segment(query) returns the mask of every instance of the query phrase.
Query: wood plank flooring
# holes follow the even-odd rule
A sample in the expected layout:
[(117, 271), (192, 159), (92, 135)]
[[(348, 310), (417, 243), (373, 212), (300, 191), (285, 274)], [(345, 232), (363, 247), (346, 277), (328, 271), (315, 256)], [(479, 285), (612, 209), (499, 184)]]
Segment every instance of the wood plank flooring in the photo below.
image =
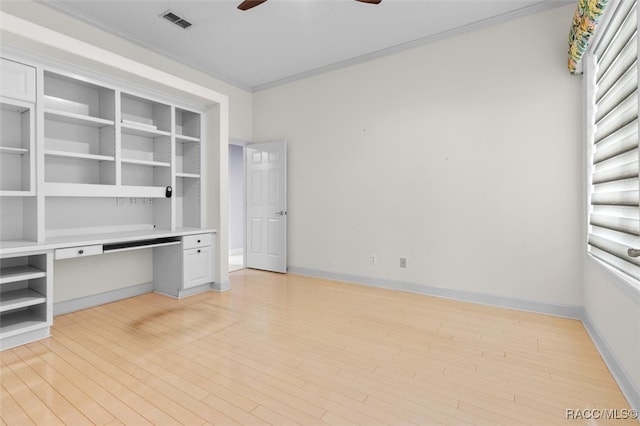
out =
[(146, 424), (227, 425), (428, 425), (435, 424), (476, 425), (639, 424), (633, 420), (566, 420), (566, 409), (630, 409), (628, 404), (579, 321), (298, 276), (244, 270), (231, 273), (232, 291), (224, 293), (208, 292), (178, 301), (153, 293), (54, 318), (53, 337), (0, 353), (0, 424), (13, 425), (142, 425)]

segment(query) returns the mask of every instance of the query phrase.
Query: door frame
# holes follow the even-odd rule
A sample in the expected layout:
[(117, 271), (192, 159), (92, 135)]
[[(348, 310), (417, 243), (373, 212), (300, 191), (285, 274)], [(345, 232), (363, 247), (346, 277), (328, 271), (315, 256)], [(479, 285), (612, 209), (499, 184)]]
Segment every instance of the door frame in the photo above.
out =
[[(243, 215), (242, 219), (243, 237), (242, 247), (243, 251), (243, 261), (242, 268), (246, 270), (247, 236), (247, 228), (246, 224), (247, 218), (246, 213), (247, 209), (246, 198), (246, 191), (247, 187), (246, 176), (246, 146), (252, 144), (252, 142), (247, 141), (234, 138), (229, 138), (229, 145), (239, 146), (242, 147), (242, 160), (244, 180), (243, 191)], [(226, 258), (228, 263), (229, 259), (230, 251), (229, 247), (226, 248), (227, 254)]]

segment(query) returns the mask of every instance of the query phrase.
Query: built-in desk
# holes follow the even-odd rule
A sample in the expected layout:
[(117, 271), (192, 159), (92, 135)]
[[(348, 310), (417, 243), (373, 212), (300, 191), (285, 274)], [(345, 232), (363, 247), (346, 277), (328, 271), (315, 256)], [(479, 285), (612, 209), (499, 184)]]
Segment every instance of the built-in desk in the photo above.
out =
[[(72, 236), (51, 238), (41, 243), (22, 241), (5, 241), (0, 248), (0, 349), (6, 349), (49, 336), (53, 318), (53, 297), (55, 290), (53, 279), (56, 261), (68, 262), (72, 259), (126, 252), (151, 248), (153, 260), (153, 281), (148, 291), (154, 291), (178, 298), (214, 288), (215, 264), (214, 254), (215, 230), (207, 229), (186, 228), (177, 231), (147, 230)], [(97, 297), (83, 298), (66, 302), (60, 307), (56, 306), (56, 314), (82, 309), (126, 297), (126, 293), (110, 294), (106, 292)], [(101, 274), (98, 269), (94, 274)]]

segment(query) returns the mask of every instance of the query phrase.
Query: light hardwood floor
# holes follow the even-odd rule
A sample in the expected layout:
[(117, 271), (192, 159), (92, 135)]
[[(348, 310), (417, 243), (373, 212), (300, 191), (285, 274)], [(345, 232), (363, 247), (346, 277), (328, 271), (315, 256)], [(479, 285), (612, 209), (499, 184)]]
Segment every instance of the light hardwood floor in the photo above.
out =
[(584, 329), (578, 321), (311, 278), (243, 270), (231, 274), (232, 291), (224, 293), (209, 292), (178, 301), (154, 293), (54, 318), (53, 337), (0, 353), (1, 423), (9, 425), (46, 424), (99, 425), (188, 424), (359, 425), (452, 424), (515, 425), (586, 424), (639, 425), (636, 421), (612, 420), (606, 421), (566, 420), (566, 409), (630, 408)]

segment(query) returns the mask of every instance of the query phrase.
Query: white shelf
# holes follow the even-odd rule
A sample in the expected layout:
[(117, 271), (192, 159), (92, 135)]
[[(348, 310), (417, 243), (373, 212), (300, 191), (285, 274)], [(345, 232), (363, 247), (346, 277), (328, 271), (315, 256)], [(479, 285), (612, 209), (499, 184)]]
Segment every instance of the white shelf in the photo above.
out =
[(36, 192), (32, 191), (27, 191), (15, 190), (17, 191), (11, 190), (4, 190), (0, 191), (0, 196), (15, 197), (21, 197), (34, 196)]
[(115, 185), (99, 184), (82, 184), (45, 182), (44, 187), (45, 196), (76, 197), (124, 197), (147, 198), (165, 198), (165, 187), (153, 187), (147, 186), (125, 185), (119, 186)]
[(6, 267), (0, 269), (0, 284), (5, 284), (15, 282), (22, 281), (44, 277), (46, 276), (46, 272), (33, 266), (27, 265), (22, 266)]
[(115, 124), (113, 120), (109, 120), (91, 116), (67, 112), (65, 111), (50, 109), (45, 109), (45, 118), (61, 122), (99, 128), (108, 126), (112, 126)]
[(189, 136), (184, 135), (180, 135), (176, 134), (175, 137), (177, 142), (193, 142), (198, 143), (200, 142), (200, 138)]
[(115, 161), (115, 157), (111, 156), (98, 155), (92, 154), (79, 153), (63, 151), (51, 150), (44, 150), (45, 155), (50, 156), (66, 158), (72, 158), (89, 160), (102, 161)]
[(7, 338), (14, 335), (26, 333), (38, 329), (50, 326), (46, 320), (34, 318), (34, 313), (27, 310), (22, 310), (20, 311), (4, 314), (1, 317), (0, 334), (0, 338)]
[(0, 294), (0, 313), (7, 312), (12, 310), (24, 308), (44, 303), (46, 302), (46, 297), (43, 295), (29, 288), (26, 288), (17, 290), (5, 292)]
[(162, 162), (146, 160), (128, 159), (123, 158), (121, 161), (124, 164), (129, 164), (145, 166), (158, 167), (170, 167), (170, 163), (166, 162)]
[(20, 148), (8, 147), (0, 146), (0, 153), (15, 154), (20, 155), (27, 154), (29, 153), (29, 149), (24, 148)]
[(200, 174), (187, 173), (183, 173), (179, 172), (180, 173), (176, 173), (176, 177), (183, 178), (189, 178), (198, 179), (200, 178)]
[(170, 132), (155, 129), (144, 124), (139, 124), (121, 123), (121, 129), (123, 133), (133, 135), (149, 137), (170, 136)]

